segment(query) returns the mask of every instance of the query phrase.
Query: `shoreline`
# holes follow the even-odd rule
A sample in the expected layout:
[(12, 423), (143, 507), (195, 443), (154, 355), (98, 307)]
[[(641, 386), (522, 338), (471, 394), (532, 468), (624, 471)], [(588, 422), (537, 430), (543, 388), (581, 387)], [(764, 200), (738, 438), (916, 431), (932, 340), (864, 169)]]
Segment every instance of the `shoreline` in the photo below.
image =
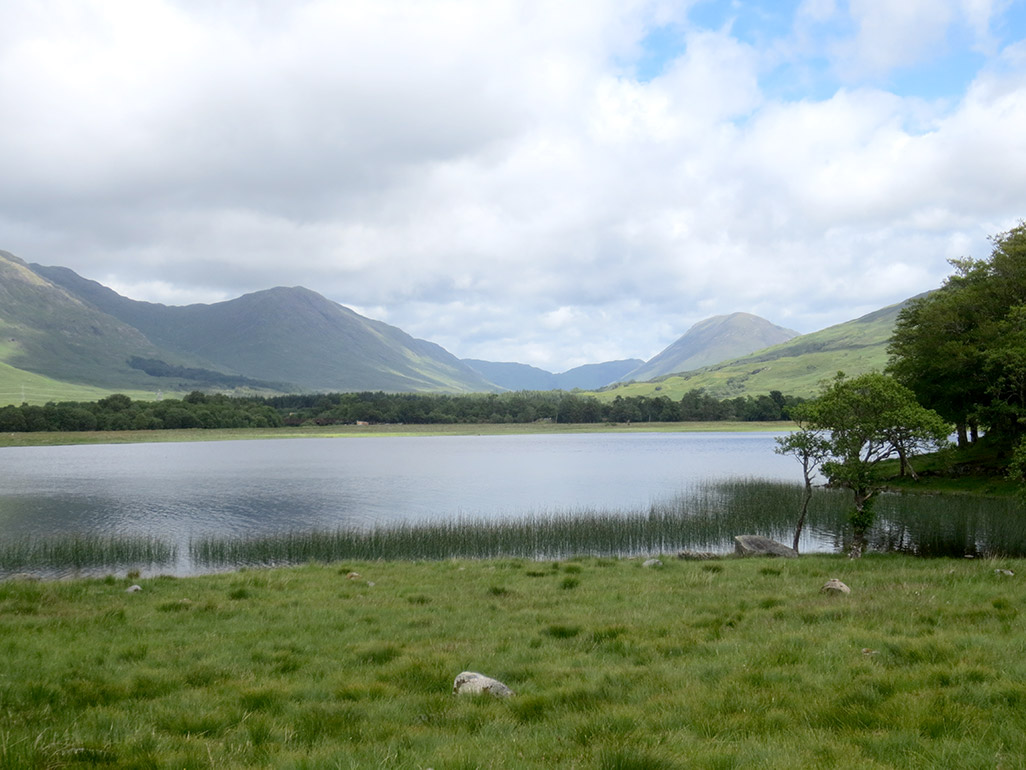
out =
[(575, 433), (712, 432), (786, 432), (795, 428), (791, 421), (765, 422), (712, 421), (708, 422), (597, 423), (455, 424), (397, 424), (309, 426), (274, 428), (149, 430), (135, 431), (80, 431), (0, 433), (0, 448), (13, 447), (212, 441), (321, 438), (400, 437), (529, 435)]

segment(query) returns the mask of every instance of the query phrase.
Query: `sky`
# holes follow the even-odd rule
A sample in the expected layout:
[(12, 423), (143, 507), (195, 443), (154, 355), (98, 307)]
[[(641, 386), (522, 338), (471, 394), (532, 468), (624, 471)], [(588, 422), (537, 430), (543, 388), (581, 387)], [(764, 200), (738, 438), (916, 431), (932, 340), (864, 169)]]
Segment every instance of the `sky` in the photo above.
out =
[(522, 362), (558, 372), (578, 365), (622, 358), (650, 359), (703, 318), (742, 310), (806, 334), (940, 286), (954, 258), (990, 256), (990, 238), (1026, 219), (1026, 0), (131, 0), (0, 0), (0, 247), (30, 262), (66, 266), (131, 298), (169, 304), (221, 301), (275, 286), (302, 286), (466, 358)]

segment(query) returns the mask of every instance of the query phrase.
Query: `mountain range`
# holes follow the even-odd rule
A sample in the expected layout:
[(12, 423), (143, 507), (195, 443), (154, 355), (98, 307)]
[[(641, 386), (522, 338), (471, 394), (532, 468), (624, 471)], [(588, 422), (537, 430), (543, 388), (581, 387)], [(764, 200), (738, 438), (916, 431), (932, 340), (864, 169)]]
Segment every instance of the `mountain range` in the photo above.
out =
[[(220, 390), (240, 392), (312, 392), (378, 390), (398, 392), (484, 392), (506, 390), (602, 390), (601, 398), (620, 393), (676, 391), (680, 387), (705, 387), (712, 392), (763, 391), (764, 381), (753, 374), (720, 376), (736, 362), (750, 369), (762, 360), (759, 370), (784, 371), (780, 363), (796, 356), (819, 355), (834, 359), (859, 346), (858, 335), (834, 334), (830, 345), (743, 312), (703, 320), (651, 360), (630, 359), (586, 365), (557, 374), (523, 364), (458, 358), (434, 343), (414, 338), (397, 327), (367, 318), (304, 287), (277, 287), (218, 303), (174, 306), (132, 300), (65, 267), (33, 265), (0, 250), (0, 404), (18, 402), (17, 390), (47, 382), (56, 393), (79, 386), (94, 399), (94, 392)], [(882, 352), (897, 312), (885, 308), (870, 332)]]

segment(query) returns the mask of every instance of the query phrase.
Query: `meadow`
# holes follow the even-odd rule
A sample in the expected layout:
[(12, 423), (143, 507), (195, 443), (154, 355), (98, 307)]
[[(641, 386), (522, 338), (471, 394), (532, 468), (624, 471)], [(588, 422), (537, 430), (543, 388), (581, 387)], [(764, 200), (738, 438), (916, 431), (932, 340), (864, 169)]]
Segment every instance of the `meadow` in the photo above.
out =
[[(0, 766), (7, 768), (634, 768), (835, 767), (839, 768), (1022, 767), (1026, 762), (1026, 676), (1022, 561), (871, 555), (857, 562), (834, 556), (804, 556), (797, 560), (733, 559), (699, 562), (662, 557), (663, 565), (645, 568), (641, 559), (372, 561), (233, 572), (186, 579), (124, 577), (50, 582), (0, 581)], [(463, 669), (498, 677), (517, 692), (511, 700), (452, 696), (452, 680)], [(830, 577), (851, 586), (849, 596), (820, 593)]]

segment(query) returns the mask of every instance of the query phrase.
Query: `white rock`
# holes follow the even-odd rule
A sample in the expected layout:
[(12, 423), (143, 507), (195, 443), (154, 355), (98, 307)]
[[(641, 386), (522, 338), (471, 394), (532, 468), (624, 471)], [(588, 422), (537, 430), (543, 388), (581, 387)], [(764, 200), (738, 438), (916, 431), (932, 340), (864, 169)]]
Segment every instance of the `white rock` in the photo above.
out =
[(136, 584), (127, 588), (126, 591), (128, 593), (134, 593), (142, 590), (142, 586)]
[(849, 594), (852, 590), (841, 581), (837, 579), (831, 579), (821, 588), (821, 592), (826, 593), (836, 593)]
[(508, 686), (497, 680), (475, 672), (463, 671), (455, 678), (453, 686), (453, 694), (462, 695), (470, 695), (487, 694), (501, 698), (512, 697), (515, 693)]
[(642, 566), (647, 568), (658, 567), (662, 567), (663, 563), (658, 559), (653, 558), (645, 561)]
[(1014, 576), (1015, 573), (1011, 570), (1007, 569), (995, 569), (995, 573), (1007, 576)]

